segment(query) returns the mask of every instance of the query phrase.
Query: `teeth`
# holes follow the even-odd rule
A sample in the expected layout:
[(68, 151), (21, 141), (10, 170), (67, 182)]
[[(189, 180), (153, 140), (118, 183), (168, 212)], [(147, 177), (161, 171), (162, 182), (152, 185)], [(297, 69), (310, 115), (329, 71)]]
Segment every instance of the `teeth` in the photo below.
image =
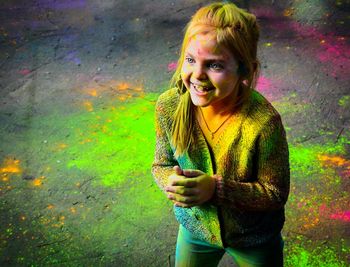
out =
[(208, 91), (210, 89), (208, 87), (204, 87), (197, 85), (193, 84), (194, 88), (199, 91), (204, 92), (204, 91)]

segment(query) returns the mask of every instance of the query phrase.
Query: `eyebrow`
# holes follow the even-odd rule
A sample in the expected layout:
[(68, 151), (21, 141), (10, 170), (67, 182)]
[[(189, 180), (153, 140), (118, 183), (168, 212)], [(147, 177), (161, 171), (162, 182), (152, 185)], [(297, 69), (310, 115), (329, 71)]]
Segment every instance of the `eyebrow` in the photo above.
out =
[[(204, 61), (215, 61), (222, 62), (224, 63), (228, 61), (224, 58), (222, 57), (214, 57), (212, 58), (207, 59)], [(186, 51), (185, 56), (188, 55), (193, 58), (195, 58), (191, 53), (187, 52)]]

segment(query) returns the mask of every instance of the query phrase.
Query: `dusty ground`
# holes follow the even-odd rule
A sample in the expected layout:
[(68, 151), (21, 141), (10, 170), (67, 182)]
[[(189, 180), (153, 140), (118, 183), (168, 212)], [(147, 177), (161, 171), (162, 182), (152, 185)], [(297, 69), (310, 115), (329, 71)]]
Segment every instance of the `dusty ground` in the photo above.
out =
[[(171, 205), (159, 191), (150, 173), (154, 144), (153, 118), (155, 101), (158, 95), (165, 90), (177, 59), (184, 25), (197, 8), (211, 1), (192, 0), (188, 1), (64, 0), (9, 1), (3, 0), (0, 9), (0, 165), (0, 234), (0, 266), (173, 266), (177, 229)], [(291, 157), (291, 193), (286, 209), (287, 221), (284, 229), (286, 266), (348, 266), (350, 259), (349, 205), (350, 147), (349, 33), (350, 1), (323, 1), (319, 0), (297, 1), (246, 1), (237, 2), (257, 15), (262, 29), (259, 51), (262, 67), (258, 88), (275, 106), (281, 114), (287, 132)], [(219, 266), (232, 266), (232, 261), (226, 254)]]

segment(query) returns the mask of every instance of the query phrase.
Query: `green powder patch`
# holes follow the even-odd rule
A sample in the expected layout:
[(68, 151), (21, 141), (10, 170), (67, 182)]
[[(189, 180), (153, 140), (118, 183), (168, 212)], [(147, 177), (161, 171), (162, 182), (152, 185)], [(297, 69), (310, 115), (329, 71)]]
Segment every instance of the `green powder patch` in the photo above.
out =
[(309, 181), (313, 179), (318, 179), (317, 174), (325, 172), (319, 159), (319, 155), (340, 155), (345, 156), (347, 152), (346, 146), (350, 144), (350, 140), (345, 136), (341, 136), (336, 143), (333, 141), (329, 141), (323, 144), (318, 143), (302, 144), (289, 144), (290, 158), (291, 170), (295, 176), (299, 179), (306, 179)]
[[(129, 266), (135, 263), (136, 257), (145, 259), (145, 254), (149, 255), (144, 263), (149, 266), (156, 262), (158, 253), (163, 249), (165, 254), (171, 249), (176, 236), (172, 204), (156, 185), (151, 174), (151, 167), (155, 145), (154, 108), (158, 94), (146, 94), (141, 97), (134, 97), (104, 104), (95, 101), (82, 105), (74, 112), (66, 112), (60, 109), (54, 109), (48, 114), (38, 114), (29, 119), (19, 116), (16, 122), (20, 127), (11, 122), (1, 129), (1, 134), (6, 140), (3, 147), (5, 155), (1, 163), (4, 178), (1, 189), (6, 190), (6, 198), (1, 210), (2, 220), (8, 223), (2, 226), (2, 251), (7, 255), (9, 264), (20, 264), (37, 266), (54, 264), (65, 265), (85, 264)], [(164, 241), (164, 246), (150, 250), (155, 242), (159, 242), (158, 238)], [(133, 257), (129, 257), (131, 247), (134, 252)], [(175, 234), (170, 236), (164, 228)], [(169, 225), (168, 229), (163, 224)]]
[(340, 106), (345, 108), (349, 108), (350, 106), (350, 95), (346, 95), (344, 96), (343, 96), (339, 99), (338, 104)]
[(285, 266), (290, 266), (307, 267), (311, 266), (326, 267), (343, 267), (348, 266), (346, 262), (343, 260), (350, 251), (350, 247), (346, 243), (344, 239), (342, 239), (335, 245), (329, 245), (323, 241), (315, 241), (309, 240), (304, 236), (300, 235), (296, 235), (296, 239), (292, 241), (285, 237), (285, 244), (288, 248), (285, 254)]
[(156, 95), (148, 95), (143, 98), (136, 98), (129, 102), (124, 102), (116, 109), (109, 107), (85, 114), (82, 119), (89, 122), (89, 127), (85, 129), (80, 128), (75, 136), (79, 142), (69, 147), (63, 152), (71, 158), (74, 158), (66, 162), (68, 168), (79, 168), (97, 174), (102, 183), (109, 186), (116, 185), (121, 183), (136, 176), (144, 175), (150, 172), (150, 167), (152, 162), (155, 143), (154, 124), (154, 106)]
[(290, 95), (282, 97), (281, 99), (277, 101), (273, 101), (272, 104), (281, 115), (283, 117), (289, 116), (293, 115), (294, 116), (301, 113), (305, 113), (306, 111), (311, 109), (312, 105), (309, 103), (303, 103), (303, 100), (295, 93), (291, 93)]
[[(289, 198), (286, 207), (286, 223), (284, 230), (293, 241), (285, 243), (287, 247), (286, 260), (286, 266), (345, 266), (346, 253), (349, 249), (348, 244), (343, 240), (341, 249), (338, 245), (339, 237), (345, 226), (343, 221), (332, 219), (332, 214), (348, 210), (348, 200), (350, 196), (347, 186), (347, 181), (342, 175), (342, 170), (348, 168), (349, 164), (348, 156), (348, 152), (350, 141), (348, 137), (348, 133), (344, 133), (335, 143), (333, 138), (323, 143), (313, 143), (289, 144), (290, 153), (291, 175), (291, 189)], [(297, 233), (301, 235), (294, 235)]]

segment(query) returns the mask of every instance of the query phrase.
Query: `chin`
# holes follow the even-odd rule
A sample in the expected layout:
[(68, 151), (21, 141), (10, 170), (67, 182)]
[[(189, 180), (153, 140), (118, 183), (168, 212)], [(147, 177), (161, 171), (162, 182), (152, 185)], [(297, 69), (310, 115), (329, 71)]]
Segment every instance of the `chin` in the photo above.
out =
[(191, 100), (193, 104), (194, 105), (200, 107), (208, 107), (206, 106), (210, 105), (210, 101), (205, 101), (201, 99), (197, 99), (199, 98), (195, 96), (193, 97), (191, 94)]

